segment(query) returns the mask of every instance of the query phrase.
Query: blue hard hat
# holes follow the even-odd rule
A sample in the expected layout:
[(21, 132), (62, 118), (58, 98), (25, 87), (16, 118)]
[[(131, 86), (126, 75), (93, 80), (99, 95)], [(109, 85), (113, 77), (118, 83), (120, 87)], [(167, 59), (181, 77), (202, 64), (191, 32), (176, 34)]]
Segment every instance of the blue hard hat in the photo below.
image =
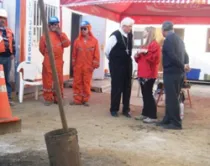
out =
[(80, 27), (87, 26), (91, 24), (87, 21), (82, 21), (80, 25)]
[(58, 17), (54, 16), (52, 18), (51, 16), (48, 23), (50, 24), (55, 23), (59, 23), (59, 21)]

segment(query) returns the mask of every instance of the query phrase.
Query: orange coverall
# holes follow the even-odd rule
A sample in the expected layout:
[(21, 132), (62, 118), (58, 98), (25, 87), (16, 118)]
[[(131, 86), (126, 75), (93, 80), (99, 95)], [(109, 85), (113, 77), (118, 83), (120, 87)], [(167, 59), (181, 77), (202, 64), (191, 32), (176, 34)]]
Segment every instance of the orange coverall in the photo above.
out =
[(91, 84), (92, 76), (94, 69), (95, 69), (99, 67), (99, 59), (100, 55), (99, 51), (99, 47), (97, 39), (93, 36), (91, 32), (89, 30), (89, 36), (86, 42), (85, 43), (84, 39), (80, 33), (79, 37), (75, 40), (72, 57), (72, 62), (74, 74), (73, 88), (74, 98), (74, 103), (78, 104), (82, 104), (83, 103), (88, 102), (91, 92)]
[[(46, 45), (45, 36), (42, 36), (40, 40), (39, 47), (39, 49), (41, 53), (44, 57), (42, 74), (43, 84), (43, 96), (45, 100), (45, 101), (56, 102), (57, 102), (57, 97), (56, 99), (55, 91), (53, 87), (53, 79), (51, 67), (50, 63), (50, 59), (48, 53), (48, 51)], [(64, 32), (59, 35), (57, 33), (50, 31), (49, 33), (53, 50), (56, 67), (62, 95), (63, 98), (63, 58), (64, 48), (70, 46), (70, 41)]]

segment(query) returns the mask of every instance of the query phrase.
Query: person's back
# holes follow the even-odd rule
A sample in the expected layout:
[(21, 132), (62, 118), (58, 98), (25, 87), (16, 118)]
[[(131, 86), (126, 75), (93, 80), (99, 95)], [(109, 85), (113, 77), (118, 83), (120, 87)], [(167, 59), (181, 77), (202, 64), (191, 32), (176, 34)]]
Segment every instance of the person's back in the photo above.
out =
[(163, 67), (164, 73), (175, 74), (180, 74), (184, 73), (185, 49), (184, 44), (182, 40), (179, 36), (174, 33), (171, 33), (170, 35), (169, 33), (164, 42), (162, 51), (163, 55)]
[(174, 33), (173, 23), (169, 21), (165, 21), (162, 26), (162, 33), (165, 38), (166, 38), (164, 42), (162, 51), (163, 55), (163, 65), (164, 73), (163, 71), (164, 89), (166, 98), (165, 102), (166, 106), (166, 111), (165, 115), (163, 119), (158, 125), (159, 125), (166, 129), (182, 129), (182, 122), (180, 118), (180, 107), (179, 98), (181, 87), (183, 83), (184, 77), (186, 56), (186, 52), (183, 41)]

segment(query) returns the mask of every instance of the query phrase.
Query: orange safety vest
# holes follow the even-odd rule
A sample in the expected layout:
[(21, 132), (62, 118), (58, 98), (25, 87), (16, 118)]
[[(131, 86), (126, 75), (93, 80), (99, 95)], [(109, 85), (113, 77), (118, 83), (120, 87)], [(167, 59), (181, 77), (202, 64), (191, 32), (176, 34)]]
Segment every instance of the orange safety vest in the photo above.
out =
[[(13, 33), (11, 29), (7, 28), (6, 27), (6, 32), (9, 44), (9, 49), (12, 54), (14, 50), (13, 49)], [(0, 53), (2, 53), (6, 52), (5, 48), (5, 44), (4, 40), (2, 36), (2, 32), (0, 32)]]

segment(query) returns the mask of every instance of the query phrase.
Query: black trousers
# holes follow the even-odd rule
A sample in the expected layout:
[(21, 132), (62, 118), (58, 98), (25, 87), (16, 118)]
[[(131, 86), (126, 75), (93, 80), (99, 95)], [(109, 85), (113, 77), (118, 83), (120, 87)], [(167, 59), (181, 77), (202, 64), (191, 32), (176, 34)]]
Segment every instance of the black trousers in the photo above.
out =
[(113, 63), (111, 62), (109, 63), (111, 78), (111, 105), (110, 112), (118, 112), (119, 110), (121, 98), (122, 95), (123, 99), (123, 111), (124, 113), (128, 113), (130, 110), (130, 103), (131, 89), (132, 71), (132, 60), (129, 60), (128, 62), (122, 65), (122, 64)]
[(164, 117), (162, 122), (166, 124), (172, 124), (178, 127), (181, 127), (182, 125), (180, 117), (180, 106), (179, 97), (181, 89), (184, 79), (184, 73), (182, 74), (164, 74), (163, 78), (164, 80), (164, 85), (166, 98), (165, 103), (166, 104), (165, 117)]
[(149, 79), (148, 81), (144, 82), (143, 82), (139, 80), (139, 82), (141, 86), (141, 90), (143, 98), (143, 104), (142, 115), (148, 117), (152, 119), (157, 119), (157, 109), (155, 100), (153, 94), (153, 87), (156, 79)]

